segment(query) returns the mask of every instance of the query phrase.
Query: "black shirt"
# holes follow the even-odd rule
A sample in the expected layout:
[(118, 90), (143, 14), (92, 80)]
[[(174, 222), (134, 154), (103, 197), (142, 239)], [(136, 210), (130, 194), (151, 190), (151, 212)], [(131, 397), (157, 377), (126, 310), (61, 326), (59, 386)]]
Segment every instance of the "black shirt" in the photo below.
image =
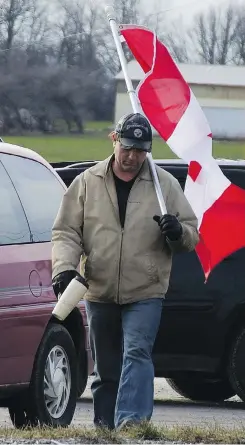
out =
[(135, 181), (136, 177), (129, 181), (124, 181), (117, 177), (113, 171), (113, 174), (115, 182), (116, 189), (118, 201), (119, 212), (120, 220), (122, 228), (124, 227), (127, 203), (130, 191)]

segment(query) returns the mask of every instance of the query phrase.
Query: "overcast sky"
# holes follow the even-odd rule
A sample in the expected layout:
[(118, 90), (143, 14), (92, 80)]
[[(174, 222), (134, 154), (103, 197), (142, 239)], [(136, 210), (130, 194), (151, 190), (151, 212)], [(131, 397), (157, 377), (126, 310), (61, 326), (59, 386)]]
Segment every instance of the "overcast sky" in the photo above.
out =
[[(141, 0), (144, 10), (149, 12), (149, 14), (154, 14), (155, 11), (161, 11), (165, 17), (171, 21), (173, 19), (182, 15), (183, 21), (187, 23), (190, 22), (194, 15), (200, 11), (204, 11), (209, 9), (211, 5), (216, 6), (226, 6), (230, 3), (233, 5), (237, 4), (241, 4), (245, 6), (245, 0)], [(58, 0), (42, 0), (42, 3), (44, 3), (55, 12), (56, 6)], [(98, 4), (110, 4), (110, 0), (89, 0), (93, 3)], [(79, 3), (79, 0), (76, 1)]]
[[(220, 7), (226, 7), (230, 4), (235, 5), (243, 5), (245, 9), (245, 0), (140, 0), (144, 11), (144, 15), (146, 11), (150, 15), (156, 13), (156, 11), (161, 13), (165, 19), (171, 23), (175, 19), (177, 19), (181, 16), (184, 24), (190, 24), (195, 14), (199, 12), (203, 12), (207, 11), (211, 6)], [(57, 15), (55, 14), (57, 10), (57, 3), (60, 0), (39, 0), (46, 4), (48, 8), (51, 12), (51, 16), (55, 20), (57, 20)], [(112, 2), (109, 0), (72, 0), (75, 2), (84, 2), (89, 1), (95, 4), (106, 5)]]
[(226, 6), (230, 3), (233, 5), (237, 4), (241, 4), (245, 6), (245, 0), (193, 0), (151, 0), (153, 1), (146, 0), (142, 0), (144, 8), (148, 9), (149, 13), (154, 12), (154, 5), (158, 5), (157, 9), (164, 12), (165, 18), (171, 20), (181, 15), (184, 22), (187, 23), (191, 20), (196, 13), (207, 10), (209, 9), (211, 5), (220, 6)]

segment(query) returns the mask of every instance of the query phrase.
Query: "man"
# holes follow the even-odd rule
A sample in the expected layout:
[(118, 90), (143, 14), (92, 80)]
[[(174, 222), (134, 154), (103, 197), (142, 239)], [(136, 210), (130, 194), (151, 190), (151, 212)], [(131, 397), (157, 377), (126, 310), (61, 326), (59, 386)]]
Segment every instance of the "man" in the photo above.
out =
[(140, 114), (132, 113), (122, 118), (111, 135), (115, 153), (108, 159), (87, 170), (73, 181), (65, 195), (53, 228), (53, 284), (56, 295), (63, 291), (75, 274), (82, 255), (86, 257), (84, 276), (89, 288), (85, 297), (90, 333), (92, 353), (95, 364), (95, 377), (91, 386), (94, 403), (94, 423), (98, 426), (106, 426), (112, 429), (150, 419), (153, 411), (154, 384), (154, 371), (151, 355), (161, 318), (162, 302), (168, 288), (172, 256), (172, 252), (193, 251), (198, 241), (197, 220), (176, 179), (161, 168), (157, 168), (160, 184), (168, 211), (168, 215), (158, 216), (159, 207), (146, 156), (152, 150), (152, 131), (148, 120)]

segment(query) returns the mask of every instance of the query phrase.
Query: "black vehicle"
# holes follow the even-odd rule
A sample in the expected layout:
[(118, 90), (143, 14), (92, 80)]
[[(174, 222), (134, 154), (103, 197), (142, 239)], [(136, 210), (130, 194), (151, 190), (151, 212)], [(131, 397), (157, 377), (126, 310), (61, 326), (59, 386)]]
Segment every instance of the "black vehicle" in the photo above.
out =
[[(195, 252), (178, 255), (174, 256), (169, 289), (163, 307), (161, 326), (154, 347), (153, 355), (155, 368), (155, 377), (165, 377), (169, 384), (180, 394), (193, 400), (222, 401), (236, 394), (245, 402), (245, 250), (241, 249), (228, 257), (212, 272), (206, 284), (201, 266)], [(222, 170), (231, 182), (245, 189), (245, 161), (235, 161), (223, 160), (218, 162)], [(93, 161), (74, 163), (52, 164), (68, 186), (76, 176), (96, 163)], [(175, 176), (184, 188), (187, 172), (187, 165), (179, 160), (156, 160), (157, 164)], [(233, 233), (227, 233), (228, 238)]]

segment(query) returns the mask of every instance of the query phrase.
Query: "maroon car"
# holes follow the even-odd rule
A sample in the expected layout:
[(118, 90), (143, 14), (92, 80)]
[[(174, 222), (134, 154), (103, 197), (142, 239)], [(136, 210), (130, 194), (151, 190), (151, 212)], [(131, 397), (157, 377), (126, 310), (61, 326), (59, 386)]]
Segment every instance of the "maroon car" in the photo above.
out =
[(51, 228), (66, 187), (56, 172), (41, 156), (30, 150), (0, 142), (0, 149), (0, 360), (0, 394), (1, 406), (8, 407), (13, 424), (17, 427), (23, 427), (27, 425), (69, 425), (74, 413), (77, 397), (82, 394), (86, 386), (88, 373), (91, 369), (91, 363), (88, 359), (87, 324), (84, 304), (74, 310), (66, 320), (62, 323), (53, 318), (51, 313), (56, 301), (51, 282)]

